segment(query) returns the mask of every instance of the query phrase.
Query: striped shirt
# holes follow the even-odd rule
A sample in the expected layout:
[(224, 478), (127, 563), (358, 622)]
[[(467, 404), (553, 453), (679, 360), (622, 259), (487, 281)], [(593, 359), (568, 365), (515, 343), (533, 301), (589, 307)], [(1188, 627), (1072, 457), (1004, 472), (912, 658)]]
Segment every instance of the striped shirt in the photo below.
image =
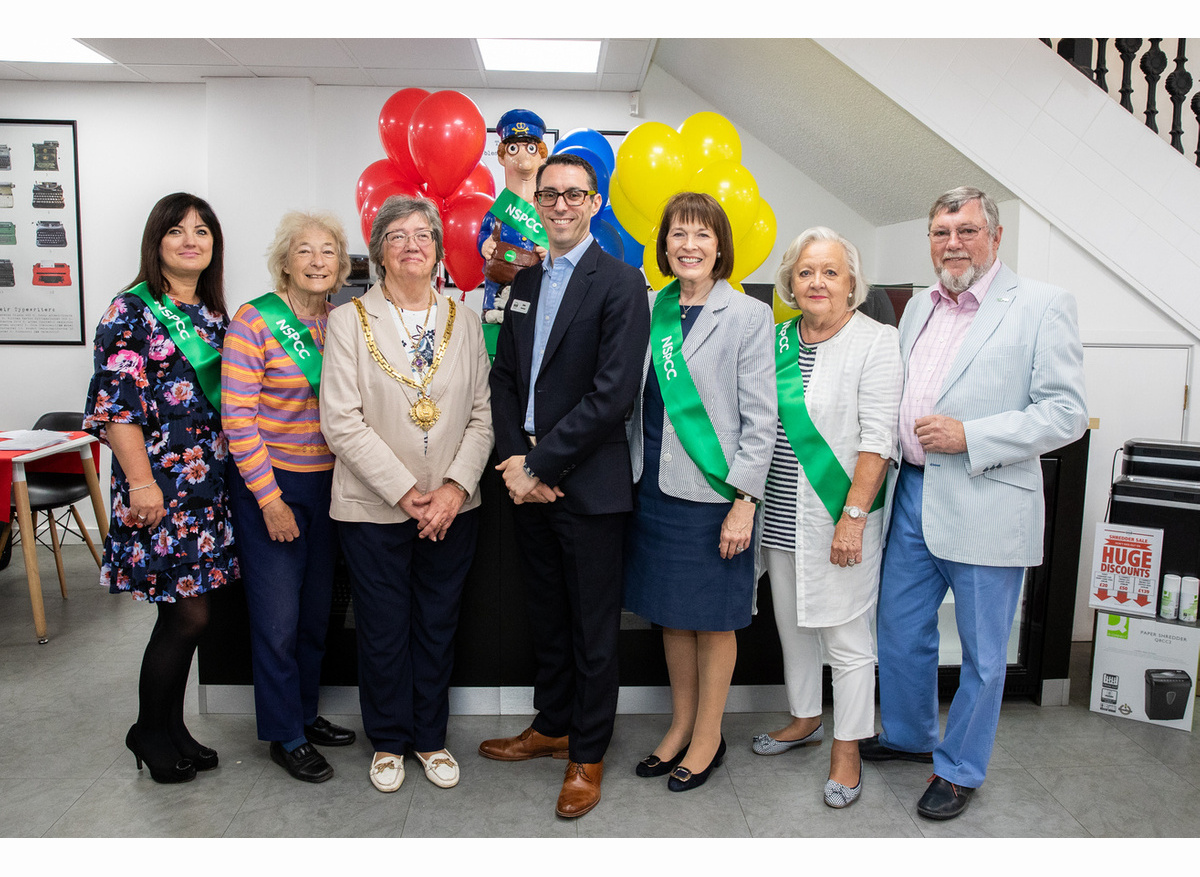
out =
[(924, 466), (926, 458), (924, 449), (915, 433), (915, 420), (936, 413), (936, 403), (948, 373), (968, 332), (983, 299), (1000, 268), (998, 258), (985, 274), (954, 300), (939, 282), (929, 293), (934, 302), (933, 310), (911, 349), (899, 411), (899, 437), (904, 460), (913, 465)]
[[(794, 552), (796, 548), (796, 497), (799, 490), (799, 463), (780, 419), (777, 423), (776, 440), (765, 489), (762, 546)], [(798, 362), (806, 392), (815, 364), (818, 345), (806, 346), (802, 341), (799, 347)]]
[[(295, 472), (314, 472), (332, 469), (335, 461), (320, 430), (318, 400), (303, 373), (275, 339), (261, 314), (249, 303), (239, 308), (226, 334), (222, 365), (222, 421), (232, 454), (247, 485), (261, 508), (282, 495), (273, 474), (273, 467)], [(318, 348), (323, 351), (327, 318), (297, 317), (314, 332)]]

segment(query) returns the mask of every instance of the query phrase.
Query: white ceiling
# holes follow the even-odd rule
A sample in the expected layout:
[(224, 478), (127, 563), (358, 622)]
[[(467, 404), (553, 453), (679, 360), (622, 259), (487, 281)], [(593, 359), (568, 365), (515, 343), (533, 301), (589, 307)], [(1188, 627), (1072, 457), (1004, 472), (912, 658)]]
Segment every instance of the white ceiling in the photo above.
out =
[[(1009, 191), (814, 42), (806, 39), (603, 39), (597, 74), (555, 74), (553, 82), (561, 90), (637, 92), (643, 85), (651, 62), (709, 102), (713, 107), (873, 224), (884, 225), (923, 216), (936, 194), (963, 183), (979, 186), (1000, 201), (1013, 197)], [(79, 40), (116, 63), (94, 65), (0, 62), (0, 79), (180, 83), (219, 77), (307, 77), (317, 85), (444, 88), (545, 90), (547, 74), (484, 71), (474, 39), (224, 39), (86, 38)]]

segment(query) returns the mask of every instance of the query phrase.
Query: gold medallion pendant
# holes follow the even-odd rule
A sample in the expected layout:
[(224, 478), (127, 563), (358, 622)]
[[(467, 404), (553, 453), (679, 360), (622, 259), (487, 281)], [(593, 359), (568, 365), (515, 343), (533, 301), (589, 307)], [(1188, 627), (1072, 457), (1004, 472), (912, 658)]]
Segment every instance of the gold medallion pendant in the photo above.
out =
[(440, 410), (431, 398), (425, 395), (420, 395), (410, 410), (410, 417), (424, 431), (428, 432), (440, 417)]

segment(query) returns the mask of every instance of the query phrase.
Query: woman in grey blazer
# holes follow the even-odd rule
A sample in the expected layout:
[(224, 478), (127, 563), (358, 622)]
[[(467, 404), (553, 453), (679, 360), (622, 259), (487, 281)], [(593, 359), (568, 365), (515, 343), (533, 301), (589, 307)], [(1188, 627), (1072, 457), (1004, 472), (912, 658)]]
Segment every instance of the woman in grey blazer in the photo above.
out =
[(646, 357), (643, 393), (629, 426), (634, 478), (640, 481), (628, 538), (625, 585), (625, 607), (663, 628), (665, 654), (671, 682), (673, 710), (671, 726), (652, 753), (635, 768), (640, 777), (668, 775), (668, 789), (679, 792), (701, 786), (726, 753), (720, 725), (736, 658), (736, 630), (750, 624), (755, 577), (752, 546), (756, 507), (761, 497), (775, 439), (776, 404), (770, 307), (735, 291), (728, 282), (734, 258), (731, 227), (720, 205), (709, 195), (682, 192), (669, 200), (658, 228), (657, 261), (663, 275), (677, 279), (658, 293), (653, 306), (650, 348)]
[(336, 520), (350, 573), (357, 631), (360, 700), (364, 727), (375, 751), (368, 777), (379, 792), (395, 792), (404, 780), (404, 753), (411, 748), (431, 782), (446, 789), (458, 783), (460, 767), (445, 747), (449, 685), (461, 592), (475, 550), (480, 477), (492, 446), (488, 361), (478, 315), (432, 289), (430, 281), (443, 254), (442, 224), (432, 201), (397, 196), (386, 200), (375, 219), (368, 248), (381, 280), (362, 297), (333, 310), (329, 319), (320, 402), (322, 431), (335, 458), (330, 515)]
[(857, 740), (874, 734), (874, 656), (872, 636), (885, 519), (881, 486), (897, 445), (897, 417), (903, 373), (896, 330), (855, 311), (869, 290), (855, 246), (827, 227), (807, 229), (787, 248), (775, 285), (782, 298), (803, 314), (776, 327), (775, 350), (780, 417), (765, 499), (761, 555), (767, 570), (784, 659), (785, 680), (792, 720), (784, 728), (755, 736), (752, 750), (764, 756), (822, 742), (822, 657), (832, 666), (835, 730), (824, 801), (837, 809), (854, 802), (862, 789)]

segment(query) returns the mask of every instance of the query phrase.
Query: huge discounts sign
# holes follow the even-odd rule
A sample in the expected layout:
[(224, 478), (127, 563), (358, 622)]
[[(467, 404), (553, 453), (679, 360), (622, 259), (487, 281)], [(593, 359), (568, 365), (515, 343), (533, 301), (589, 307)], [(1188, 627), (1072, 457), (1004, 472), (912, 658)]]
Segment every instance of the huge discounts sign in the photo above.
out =
[(1156, 611), (1163, 533), (1162, 529), (1148, 528), (1100, 522), (1096, 526), (1096, 533), (1089, 598), (1090, 607), (1127, 615), (1154, 617)]

